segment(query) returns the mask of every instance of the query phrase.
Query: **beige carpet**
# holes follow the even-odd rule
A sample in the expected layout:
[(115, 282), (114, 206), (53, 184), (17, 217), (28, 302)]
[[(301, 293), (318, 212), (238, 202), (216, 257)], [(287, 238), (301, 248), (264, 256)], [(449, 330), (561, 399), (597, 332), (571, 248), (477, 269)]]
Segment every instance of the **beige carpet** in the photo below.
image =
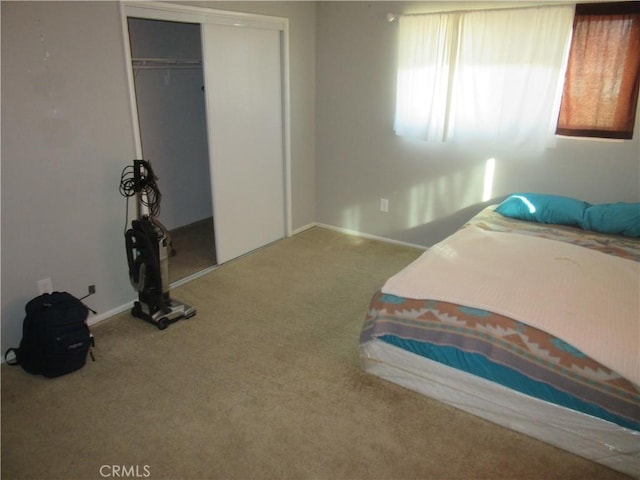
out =
[(54, 380), (28, 375), (17, 367), (2, 366), (2, 479), (94, 479), (124, 477), (163, 479), (601, 479), (625, 478), (616, 472), (364, 374), (359, 367), (358, 336), (370, 296), (386, 279), (421, 253), (415, 250), (314, 228), (243, 257), (174, 290), (171, 296), (198, 307), (198, 315), (162, 331), (125, 313), (94, 326), (96, 362), (89, 362), (81, 371)]
[(210, 217), (173, 230), (170, 233), (171, 241), (175, 254), (169, 257), (170, 284), (200, 271), (210, 267), (216, 265), (214, 229), (213, 219)]

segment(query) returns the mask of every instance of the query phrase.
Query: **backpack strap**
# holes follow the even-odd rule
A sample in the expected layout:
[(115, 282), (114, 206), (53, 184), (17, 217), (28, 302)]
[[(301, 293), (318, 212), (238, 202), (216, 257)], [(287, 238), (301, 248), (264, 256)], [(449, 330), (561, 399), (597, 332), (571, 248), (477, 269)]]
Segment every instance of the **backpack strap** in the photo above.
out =
[[(7, 365), (16, 366), (14, 365), (19, 365), (17, 358), (17, 352), (16, 348), (9, 348), (5, 353), (4, 357)], [(13, 361), (9, 361), (7, 357), (12, 351), (14, 353), (14, 357)]]
[(95, 363), (95, 357), (92, 350), (95, 346), (95, 339), (92, 333), (90, 333), (90, 343), (89, 354), (93, 362), (94, 361)]

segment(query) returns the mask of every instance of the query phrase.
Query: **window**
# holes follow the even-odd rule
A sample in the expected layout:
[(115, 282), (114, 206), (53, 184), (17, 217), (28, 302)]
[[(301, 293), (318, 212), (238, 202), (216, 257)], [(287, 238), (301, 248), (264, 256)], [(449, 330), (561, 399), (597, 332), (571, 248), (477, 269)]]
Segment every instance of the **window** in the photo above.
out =
[(640, 80), (640, 2), (622, 2), (618, 3), (588, 4), (576, 6), (571, 47), (565, 78), (565, 82), (557, 129), (558, 134), (572, 136), (632, 139)]
[(543, 147), (555, 131), (564, 65), (566, 61), (574, 13), (574, 6), (558, 6), (489, 10), (401, 16), (399, 20), (399, 46), (395, 128), (396, 133), (435, 142), (467, 142)]

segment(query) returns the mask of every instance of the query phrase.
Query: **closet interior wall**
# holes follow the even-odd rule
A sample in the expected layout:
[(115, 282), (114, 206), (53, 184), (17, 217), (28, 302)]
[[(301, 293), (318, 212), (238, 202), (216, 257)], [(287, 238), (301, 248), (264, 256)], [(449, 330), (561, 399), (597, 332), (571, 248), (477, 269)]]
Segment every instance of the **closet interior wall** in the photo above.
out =
[(213, 214), (205, 106), (200, 25), (196, 24), (133, 18), (129, 18), (128, 23), (143, 157), (150, 162), (157, 177), (162, 197), (159, 219), (167, 229), (171, 230), (211, 218)]

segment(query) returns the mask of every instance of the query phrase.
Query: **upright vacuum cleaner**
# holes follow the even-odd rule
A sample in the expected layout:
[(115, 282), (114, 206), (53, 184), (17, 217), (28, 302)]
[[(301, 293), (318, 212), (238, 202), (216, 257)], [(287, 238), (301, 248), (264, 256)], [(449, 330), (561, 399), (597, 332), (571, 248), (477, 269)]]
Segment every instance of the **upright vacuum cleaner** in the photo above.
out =
[(139, 298), (135, 303), (131, 311), (132, 315), (155, 325), (162, 331), (171, 324), (183, 318), (192, 318), (197, 312), (192, 306), (176, 302), (170, 298), (169, 265), (168, 259), (172, 249), (169, 233), (157, 218), (159, 211), (161, 195), (156, 183), (157, 178), (154, 174), (149, 162), (144, 160), (133, 160), (133, 170), (130, 166), (123, 169), (120, 187), (120, 192), (126, 197), (136, 196), (137, 218), (131, 221), (131, 227), (125, 233), (126, 247), (130, 281)]

